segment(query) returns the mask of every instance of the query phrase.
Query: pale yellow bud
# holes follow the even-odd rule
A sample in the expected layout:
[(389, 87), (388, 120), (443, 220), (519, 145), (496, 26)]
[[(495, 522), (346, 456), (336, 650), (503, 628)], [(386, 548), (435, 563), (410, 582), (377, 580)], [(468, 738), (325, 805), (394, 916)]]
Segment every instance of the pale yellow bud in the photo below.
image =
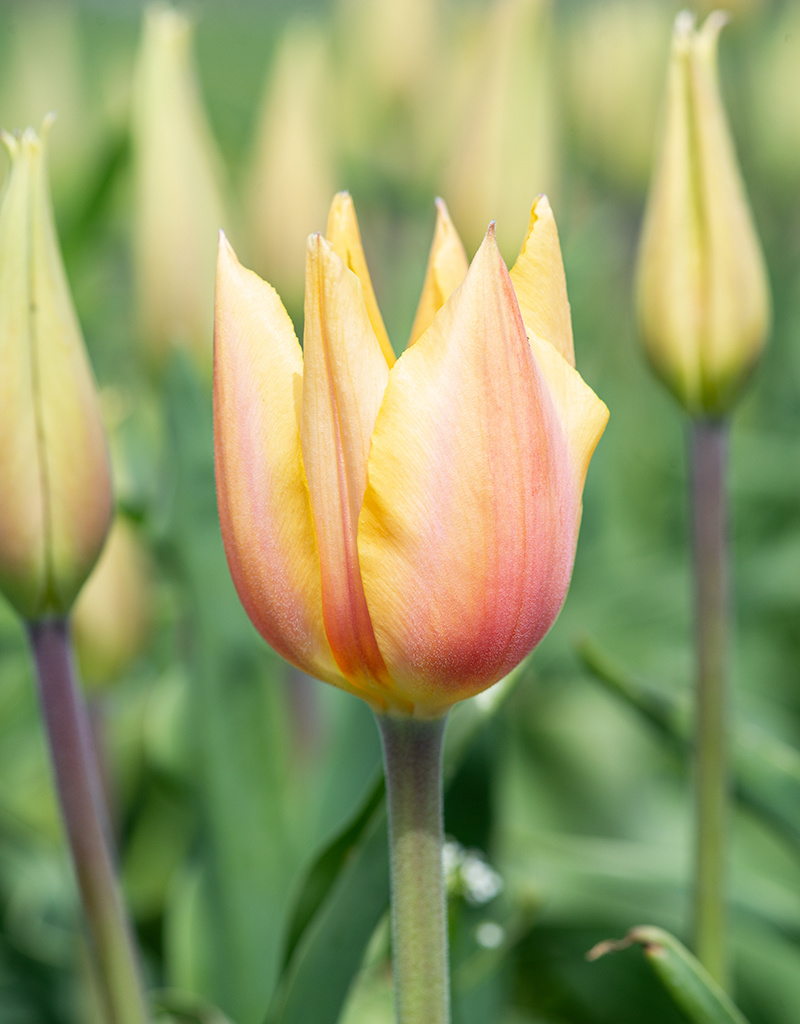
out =
[(226, 226), (221, 195), (219, 161), (202, 106), (191, 55), (193, 25), (184, 15), (166, 6), (156, 5), (146, 10), (135, 81), (133, 143), (136, 182), (135, 247), (141, 339), (158, 361), (163, 358), (171, 345), (187, 348), (200, 365), (210, 369), (211, 359), (216, 240), (221, 227)]
[(141, 650), (146, 640), (150, 623), (151, 573), (146, 551), (130, 522), (117, 516), (102, 555), (76, 602), (72, 619), (74, 640), (82, 678), (88, 687), (97, 687), (115, 681)]
[(53, 221), (42, 140), (30, 128), (20, 137), (3, 136), (13, 162), (0, 209), (0, 476), (0, 590), (23, 617), (32, 620), (66, 614), (99, 555), (110, 521), (112, 509), (110, 474), (99, 404), (59, 251)]
[(302, 308), (305, 274), (306, 238), (325, 221), (331, 194), (337, 190), (333, 166), (331, 80), (330, 57), (326, 40), (318, 24), (308, 22), (291, 26), (282, 38), (265, 94), (259, 124), (248, 198), (248, 221), (253, 259), (256, 270), (274, 284), (292, 310)]
[(461, 51), (453, 76), (461, 85), (460, 109), (454, 113), (456, 131), (442, 190), (468, 250), (476, 249), (490, 220), (496, 220), (498, 244), (507, 261), (513, 263), (518, 242), (515, 226), (529, 217), (531, 195), (556, 192), (558, 154), (552, 59), (552, 13), (550, 0), (496, 0), (477, 24), (471, 45)]
[(697, 31), (691, 14), (684, 12), (675, 21), (667, 87), (666, 120), (648, 203), (639, 254), (638, 277), (639, 324), (644, 343), (655, 370), (686, 409), (694, 416), (717, 416), (729, 412), (765, 343), (770, 317), (768, 285), (763, 258), (746, 197), (718, 85), (716, 55), (718, 34), (726, 19), (720, 12), (713, 13)]

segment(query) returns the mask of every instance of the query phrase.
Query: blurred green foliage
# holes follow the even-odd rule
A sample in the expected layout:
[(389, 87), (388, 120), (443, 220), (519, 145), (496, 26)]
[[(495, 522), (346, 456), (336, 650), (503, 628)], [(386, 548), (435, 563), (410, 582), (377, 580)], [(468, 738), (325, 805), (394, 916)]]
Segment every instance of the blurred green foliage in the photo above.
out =
[[(0, 120), (9, 130), (61, 108), (52, 136), (52, 177), (66, 264), (113, 432), (119, 503), (153, 558), (150, 641), (120, 679), (92, 697), (128, 896), (164, 1020), (251, 1023), (336, 1019), (325, 969), (340, 964), (334, 983), (345, 1024), (391, 1020), (384, 841), (373, 806), (380, 745), (368, 710), (346, 695), (298, 677), (255, 635), (228, 576), (216, 519), (209, 382), (180, 351), (156, 374), (144, 360), (132, 280), (133, 197), (127, 111), (142, 5), (122, 0), (41, 5), (22, 1), (0, 6)], [(654, 730), (652, 709), (688, 705), (692, 654), (682, 414), (648, 372), (637, 344), (632, 314), (631, 271), (646, 182), (641, 132), (654, 136), (672, 3), (562, 2), (535, 4), (546, 27), (553, 181), (530, 181), (530, 199), (547, 186), (559, 221), (581, 374), (611, 408), (611, 421), (590, 469), (573, 586), (557, 624), (466, 748), (448, 792), (446, 826), (452, 838), (451, 923), (454, 1020), (459, 1024), (674, 1024), (681, 1015), (635, 950), (587, 964), (584, 953), (597, 942), (645, 921), (687, 935), (691, 834), (687, 758), (667, 727)], [(800, 718), (800, 456), (800, 102), (800, 16), (795, 3), (742, 3), (720, 43), (723, 85), (771, 277), (775, 324), (767, 353), (733, 425), (731, 498), (736, 620), (733, 719), (764, 740), (757, 785), (773, 819), (743, 804), (736, 815), (730, 870), (737, 1002), (751, 1024), (794, 1024), (800, 1012), (800, 847), (775, 821), (795, 821)], [(427, 6), (438, 92), (418, 100), (402, 76), (366, 89), (337, 92), (338, 84), (380, 41), (355, 37), (365, 5), (207, 0), (195, 6), (197, 68), (207, 113), (227, 171), (234, 243), (247, 249), (248, 215), (242, 206), (263, 86), (290, 17), (316, 18), (332, 48), (334, 121), (320, 126), (336, 155), (333, 186), (353, 191), (378, 296), (397, 350), (410, 328), (458, 111), (456, 86), (481, 68), (459, 59), (482, 16), (482, 3)], [(0, 1013), (3, 1024), (68, 1024), (96, 1020), (81, 947), (76, 899), (56, 814), (22, 630), (4, 606), (0, 618)], [(650, 681), (638, 701), (594, 679), (574, 650), (587, 637), (630, 678)], [(366, 135), (346, 129), (362, 117), (372, 119)], [(367, 865), (359, 884), (352, 863)]]

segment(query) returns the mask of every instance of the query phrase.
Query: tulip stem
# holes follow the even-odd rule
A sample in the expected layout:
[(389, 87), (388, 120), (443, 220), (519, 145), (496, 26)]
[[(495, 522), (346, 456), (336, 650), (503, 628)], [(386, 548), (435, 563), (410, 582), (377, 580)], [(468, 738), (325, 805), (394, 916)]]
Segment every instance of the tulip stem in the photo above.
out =
[(727, 966), (725, 904), (727, 820), (729, 791), (726, 688), (728, 629), (726, 477), (728, 423), (721, 421), (698, 420), (693, 423), (691, 438), (692, 503), (696, 633), (695, 764), (695, 811), (694, 948), (700, 962), (724, 988), (727, 981)]
[(59, 619), (29, 623), (29, 637), (36, 665), (40, 702), (45, 723), (61, 810), (82, 900), (101, 995), (109, 1024), (147, 1024), (149, 1017), (135, 946), (112, 860), (110, 832), (86, 706), (75, 680), (67, 620)]
[(382, 740), (387, 790), (392, 898), (392, 935), (396, 1014), (397, 1024), (450, 1024), (446, 903), (442, 861), (443, 835), (442, 754), (446, 717), (429, 721), (378, 714), (377, 718)]

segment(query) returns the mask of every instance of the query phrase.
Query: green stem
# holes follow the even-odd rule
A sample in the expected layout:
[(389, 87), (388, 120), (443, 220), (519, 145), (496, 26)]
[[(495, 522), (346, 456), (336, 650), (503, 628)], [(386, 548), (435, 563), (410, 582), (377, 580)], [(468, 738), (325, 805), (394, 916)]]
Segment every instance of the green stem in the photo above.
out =
[(442, 773), (442, 752), (446, 718), (429, 721), (385, 715), (376, 715), (382, 740), (386, 776), (391, 870), (393, 961), (397, 1022), (401, 1024), (450, 1024), (446, 904), (442, 862), (443, 832)]
[(86, 706), (76, 684), (72, 661), (68, 625), (64, 619), (29, 623), (29, 637), (36, 664), (40, 701), (48, 738), (61, 810), (87, 922), (91, 948), (109, 1024), (147, 1024), (149, 1017), (133, 937), (127, 918), (112, 859), (110, 835)]
[(719, 421), (696, 421), (692, 426), (691, 443), (696, 640), (695, 801), (696, 827), (694, 919), (694, 948), (699, 961), (724, 988), (727, 980), (725, 901), (727, 821), (729, 788), (728, 767), (726, 671), (728, 633), (726, 480), (727, 424)]

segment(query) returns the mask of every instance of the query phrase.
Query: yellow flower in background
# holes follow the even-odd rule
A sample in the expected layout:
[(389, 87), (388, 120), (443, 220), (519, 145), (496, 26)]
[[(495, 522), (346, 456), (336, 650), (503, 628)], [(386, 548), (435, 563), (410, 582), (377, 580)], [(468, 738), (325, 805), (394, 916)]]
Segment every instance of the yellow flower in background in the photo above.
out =
[(43, 140), (30, 128), (19, 137), (3, 136), (13, 162), (0, 209), (0, 477), (4, 483), (0, 508), (0, 590), (20, 614), (30, 620), (66, 614), (97, 559), (112, 517), (112, 498), (108, 457), (98, 398), (57, 244), (47, 179)]
[(728, 411), (737, 398), (765, 343), (770, 317), (769, 291), (763, 257), (751, 216), (719, 90), (716, 61), (718, 36), (727, 16), (713, 12), (698, 31), (692, 15), (685, 11), (676, 18), (668, 73), (666, 115), (661, 144), (646, 211), (638, 262), (638, 300), (640, 329), (648, 355), (657, 373), (692, 416), (719, 416)]
[(666, 59), (663, 43), (670, 24), (670, 13), (659, 0), (615, 0), (582, 6), (579, 17), (572, 18), (567, 39), (565, 67), (569, 100), (569, 120), (584, 159), (617, 186), (639, 192), (646, 187), (652, 164), (653, 126), (657, 118)]
[(201, 366), (210, 368), (212, 347), (211, 332), (215, 254), (214, 239), (225, 219), (220, 186), (221, 172), (219, 159), (205, 117), (191, 59), (193, 25), (186, 16), (167, 6), (156, 5), (146, 9), (135, 78), (132, 140), (135, 171), (135, 259), (141, 339), (157, 363), (163, 360), (172, 345), (186, 348)]
[(152, 588), (151, 569), (146, 551), (135, 529), (127, 519), (118, 515), (115, 519), (102, 555), (82, 590), (73, 609), (72, 628), (77, 658), (84, 684), (93, 689), (116, 681), (144, 647), (149, 629)]
[(248, 232), (253, 262), (259, 272), (274, 282), (290, 309), (302, 306), (305, 255), (304, 239), (324, 218), (331, 193), (335, 189), (332, 144), (335, 134), (332, 124), (333, 104), (330, 97), (331, 63), (326, 40), (320, 26), (310, 21), (291, 25), (282, 37), (268, 84), (260, 117), (248, 195)]
[(607, 410), (573, 368), (572, 336), (558, 237), (549, 204), (543, 196), (535, 204), (522, 252), (510, 275), (498, 251), (492, 226), (470, 267), (442, 202), (412, 342), (396, 362), (376, 306), (350, 197), (341, 193), (333, 203), (326, 237), (313, 234), (308, 243), (303, 351), (275, 289), (241, 266), (224, 237), (220, 244), (216, 299), (214, 405), (218, 505), (227, 558), (240, 598), (257, 629), (284, 658), (308, 673), (356, 694), (377, 710), (431, 719), (503, 677), (540, 641), (558, 614), (570, 580), (581, 512), (582, 487), (590, 458), (607, 419)]
[(365, 166), (371, 178), (384, 178), (393, 183), (426, 180), (441, 148), (441, 118), (436, 106), (442, 93), (442, 0), (336, 0), (333, 30), (336, 58), (335, 81), (337, 142), (347, 163)]
[(496, 0), (474, 24), (469, 43), (454, 52), (452, 76), (456, 97), (449, 118), (455, 126), (443, 175), (444, 187), (453, 215), (470, 247), (477, 246), (489, 220), (496, 219), (500, 252), (515, 253), (518, 241), (514, 226), (525, 220), (533, 189), (552, 193), (558, 182), (558, 147), (552, 61), (552, 22), (550, 0)]

